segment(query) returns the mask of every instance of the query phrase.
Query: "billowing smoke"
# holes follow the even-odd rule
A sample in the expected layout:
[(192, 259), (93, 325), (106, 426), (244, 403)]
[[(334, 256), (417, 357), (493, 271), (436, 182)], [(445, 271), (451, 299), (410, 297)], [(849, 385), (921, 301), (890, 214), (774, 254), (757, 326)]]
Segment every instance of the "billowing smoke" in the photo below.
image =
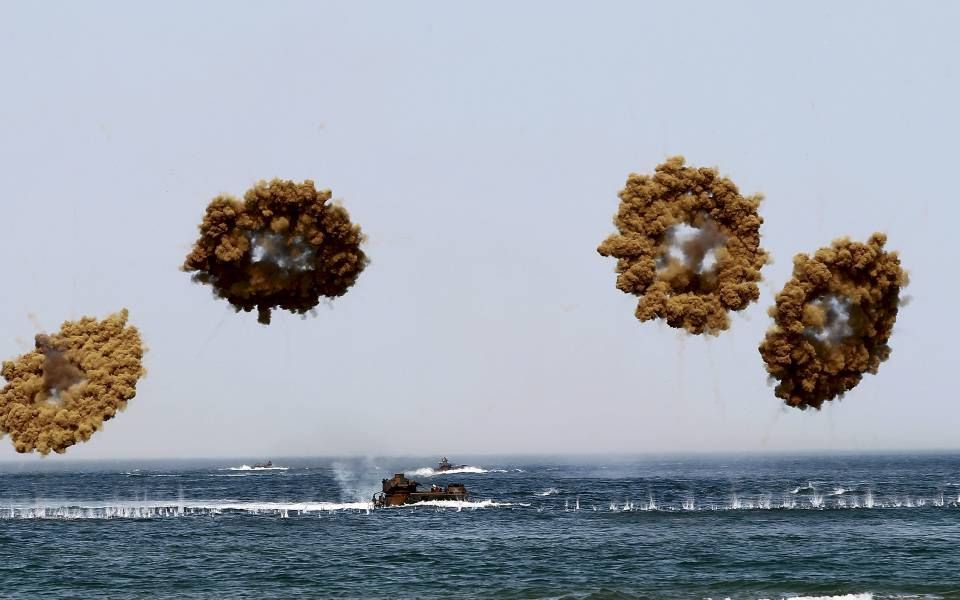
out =
[(741, 310), (759, 298), (760, 270), (766, 262), (767, 254), (760, 247), (760, 227), (763, 221), (757, 210), (763, 196), (742, 197), (733, 181), (719, 175), (715, 169), (686, 167), (683, 157), (676, 156), (659, 165), (652, 176), (631, 174), (624, 189), (619, 194), (621, 201), (614, 223), (619, 231), (598, 247), (599, 254), (617, 258), (617, 289), (640, 297), (635, 316), (640, 320), (664, 319), (671, 327), (682, 328), (693, 334), (708, 333), (715, 334), (730, 327), (728, 312)]
[(758, 348), (771, 377), (777, 379), (776, 395), (789, 405), (803, 409), (810, 407), (819, 409), (824, 402), (839, 397), (859, 384), (864, 373), (877, 373), (880, 364), (892, 353), (888, 342), (898, 313), (900, 289), (907, 284), (908, 279), (896, 252), (885, 252), (886, 235), (875, 232), (865, 244), (844, 238), (834, 241), (830, 247), (820, 249), (811, 257), (801, 253), (794, 258), (793, 277), (776, 297), (776, 305), (769, 311), (775, 322)]
[(89, 317), (63, 323), (59, 332), (48, 335), (38, 334), (35, 339), (36, 349), (11, 361), (3, 362), (0, 374), (8, 382), (0, 391), (0, 432), (10, 435), (17, 452), (63, 453), (71, 445), (86, 441), (133, 398), (137, 381), (146, 373), (141, 364), (144, 351), (138, 329), (127, 325), (128, 311), (124, 309), (101, 320)]
[(258, 322), (270, 323), (272, 310), (278, 307), (301, 315), (315, 308), (322, 299), (340, 297), (350, 289), (369, 261), (360, 247), (363, 238), (359, 226), (351, 223), (347, 210), (329, 202), (332, 193), (328, 190), (317, 191), (312, 180), (299, 183), (275, 179), (269, 182), (260, 182), (246, 192), (243, 202), (230, 196), (219, 196), (210, 203), (200, 227), (200, 236), (183, 265), (184, 270), (193, 273), (192, 280), (212, 285), (216, 295), (227, 300), (238, 311), (258, 310)]
[(83, 380), (83, 372), (69, 361), (63, 352), (57, 348), (57, 344), (46, 335), (40, 334), (35, 337), (35, 348), (45, 357), (42, 366), (42, 373), (44, 386), (54, 397), (58, 396), (59, 392), (67, 389)]

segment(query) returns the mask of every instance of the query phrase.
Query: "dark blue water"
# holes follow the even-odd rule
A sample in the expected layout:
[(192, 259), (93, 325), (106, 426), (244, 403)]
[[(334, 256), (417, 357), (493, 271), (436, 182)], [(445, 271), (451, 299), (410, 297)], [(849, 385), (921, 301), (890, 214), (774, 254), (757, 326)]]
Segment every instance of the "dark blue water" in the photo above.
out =
[[(0, 465), (0, 594), (4, 597), (325, 597), (668, 598), (907, 597), (960, 598), (960, 455), (528, 459), (455, 457), (483, 472), (432, 475), (428, 459), (292, 459), (275, 462), (287, 470), (230, 470), (248, 461), (166, 462), (64, 464), (52, 459), (39, 463)], [(372, 510), (368, 502), (380, 479), (400, 470), (423, 483), (464, 482), (472, 502)]]

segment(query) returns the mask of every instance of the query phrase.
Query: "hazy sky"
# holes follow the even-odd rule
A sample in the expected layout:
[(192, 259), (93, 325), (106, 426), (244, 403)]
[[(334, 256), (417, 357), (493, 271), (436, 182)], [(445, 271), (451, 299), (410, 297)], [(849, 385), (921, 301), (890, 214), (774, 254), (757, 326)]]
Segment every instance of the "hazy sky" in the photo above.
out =
[[(426, 454), (917, 448), (958, 447), (957, 354), (957, 149), (960, 139), (959, 4), (854, 2), (734, 3), (381, 2), (0, 2), (0, 171), (3, 175), (0, 304), (0, 357), (11, 358), (31, 348), (37, 326), (55, 330), (64, 319), (106, 314), (126, 306), (148, 345), (148, 372), (127, 410), (67, 458), (420, 453)], [(689, 336), (633, 317), (636, 299), (614, 289), (614, 263), (594, 250), (607, 235), (628, 172), (647, 172), (672, 153), (721, 170), (749, 194), (763, 192), (763, 244), (776, 261), (764, 269), (761, 301), (733, 318), (732, 329), (715, 338)], [(220, 192), (241, 195), (256, 179), (311, 179), (333, 191), (368, 235), (372, 263), (349, 293), (306, 319), (278, 312), (269, 327), (233, 310), (179, 270), (208, 201)], [(891, 343), (894, 355), (844, 399), (818, 412), (784, 409), (768, 383), (757, 346), (770, 322), (765, 310), (790, 274), (792, 257), (847, 234), (861, 240), (877, 229), (888, 233), (912, 279)], [(0, 460), (17, 456), (7, 439), (0, 442)]]

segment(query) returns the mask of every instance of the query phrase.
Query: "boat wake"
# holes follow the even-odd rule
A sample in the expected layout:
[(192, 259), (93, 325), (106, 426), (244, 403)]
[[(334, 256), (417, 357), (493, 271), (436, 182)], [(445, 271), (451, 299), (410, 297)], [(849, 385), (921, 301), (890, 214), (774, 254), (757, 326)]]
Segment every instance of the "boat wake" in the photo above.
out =
[(504, 470), (489, 470), (478, 467), (470, 466), (465, 466), (441, 471), (428, 467), (419, 468), (407, 473), (421, 477), (431, 477), (439, 475), (466, 474), (481, 474), (499, 472), (507, 472)]
[(264, 467), (256, 466), (252, 466), (244, 464), (239, 467), (229, 467), (225, 469), (220, 469), (218, 470), (241, 471), (285, 471), (289, 470), (289, 467), (276, 466)]
[(275, 515), (285, 518), (292, 515), (326, 513), (338, 511), (369, 512), (372, 508), (372, 502), (360, 502), (337, 503), (329, 502), (289, 503), (265, 502), (154, 502), (138, 501), (113, 503), (108, 505), (91, 503), (85, 504), (0, 507), (0, 519), (147, 519), (199, 515), (213, 516), (228, 514)]
[(442, 500), (430, 500), (410, 504), (388, 507), (394, 509), (413, 509), (430, 506), (440, 508), (447, 508), (460, 510), (469, 509), (495, 508), (517, 506), (529, 508), (530, 504), (524, 503), (498, 502), (492, 500), (474, 501)]
[[(277, 502), (221, 502), (211, 501), (157, 502), (138, 501), (106, 504), (88, 503), (81, 504), (41, 505), (0, 507), (0, 520), (64, 520), (87, 519), (149, 519), (196, 516), (247, 515), (273, 516), (282, 518), (318, 516), (334, 513), (370, 514), (374, 509), (372, 502), (305, 502), (299, 503)], [(457, 511), (517, 506), (525, 507), (530, 505), (488, 500), (474, 501), (437, 500), (393, 507), (390, 509), (415, 509), (419, 508), (450, 509)]]

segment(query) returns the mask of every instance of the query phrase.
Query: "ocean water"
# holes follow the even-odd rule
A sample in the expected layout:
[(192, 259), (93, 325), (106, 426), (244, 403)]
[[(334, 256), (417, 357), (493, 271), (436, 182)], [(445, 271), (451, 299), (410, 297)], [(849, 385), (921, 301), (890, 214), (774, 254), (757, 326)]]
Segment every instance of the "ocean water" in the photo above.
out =
[[(0, 596), (7, 598), (171, 597), (502, 598), (732, 598), (840, 598), (854, 600), (894, 598), (960, 598), (960, 454), (903, 455), (529, 458), (454, 458), (471, 466), (454, 474), (436, 474), (429, 459), (275, 459), (277, 470), (250, 469), (251, 460), (114, 463), (25, 462), (0, 464)], [(471, 494), (471, 501), (372, 510), (370, 499), (383, 478), (402, 471), (424, 484), (463, 482)]]

